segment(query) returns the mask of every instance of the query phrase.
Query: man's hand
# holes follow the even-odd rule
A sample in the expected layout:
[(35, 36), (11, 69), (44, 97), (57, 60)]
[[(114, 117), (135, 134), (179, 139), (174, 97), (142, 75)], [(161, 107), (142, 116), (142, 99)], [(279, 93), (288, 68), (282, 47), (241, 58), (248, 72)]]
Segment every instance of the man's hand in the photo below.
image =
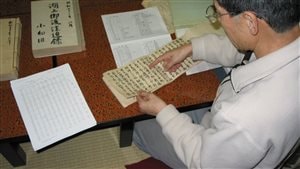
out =
[(167, 106), (165, 102), (157, 96), (155, 94), (143, 91), (139, 91), (137, 96), (136, 96), (140, 111), (147, 114), (155, 116), (166, 106)]
[(181, 62), (185, 60), (187, 57), (191, 55), (192, 51), (192, 45), (190, 44), (186, 44), (188, 45), (185, 45), (170, 51), (164, 54), (159, 57), (148, 66), (151, 68), (152, 68), (159, 63), (162, 62), (165, 71), (173, 72), (177, 70), (181, 65)]

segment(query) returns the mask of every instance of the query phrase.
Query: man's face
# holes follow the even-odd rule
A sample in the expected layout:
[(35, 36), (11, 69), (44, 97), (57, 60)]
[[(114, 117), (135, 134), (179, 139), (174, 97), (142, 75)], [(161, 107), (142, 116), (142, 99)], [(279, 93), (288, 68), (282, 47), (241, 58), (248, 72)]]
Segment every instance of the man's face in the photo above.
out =
[(247, 47), (247, 38), (245, 35), (247, 35), (245, 28), (242, 23), (240, 18), (239, 15), (233, 17), (229, 15), (222, 15), (223, 14), (228, 14), (228, 11), (221, 7), (216, 0), (214, 0), (214, 4), (216, 8), (217, 12), (217, 13), (221, 14), (221, 16), (218, 17), (218, 19), (222, 26), (226, 34), (233, 44), (237, 49), (245, 50)]

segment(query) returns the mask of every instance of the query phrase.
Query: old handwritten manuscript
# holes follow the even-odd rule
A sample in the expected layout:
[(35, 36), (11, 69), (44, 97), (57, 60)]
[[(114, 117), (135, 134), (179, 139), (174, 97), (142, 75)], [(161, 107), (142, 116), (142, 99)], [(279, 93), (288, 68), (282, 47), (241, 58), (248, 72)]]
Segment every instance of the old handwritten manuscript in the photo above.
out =
[(195, 64), (193, 60), (189, 57), (182, 63), (180, 68), (178, 68), (176, 72), (166, 72), (163, 67), (161, 62), (151, 70), (148, 65), (153, 62), (157, 58), (161, 55), (171, 50), (179, 47), (190, 42), (182, 39), (176, 39), (166, 45), (158, 50), (149, 55), (144, 56), (137, 59), (122, 67), (108, 71), (103, 74), (103, 79), (108, 87), (116, 97), (123, 107), (126, 107), (136, 101), (135, 97), (138, 91), (141, 90), (152, 92), (170, 83), (184, 73), (188, 69)]

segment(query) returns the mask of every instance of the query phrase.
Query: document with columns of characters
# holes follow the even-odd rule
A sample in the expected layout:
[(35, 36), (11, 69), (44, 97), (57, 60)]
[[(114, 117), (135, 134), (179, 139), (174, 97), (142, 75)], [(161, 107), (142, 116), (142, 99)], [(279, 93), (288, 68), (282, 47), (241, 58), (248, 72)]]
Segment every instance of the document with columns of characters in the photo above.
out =
[(166, 72), (163, 68), (162, 64), (160, 63), (152, 69), (149, 68), (149, 64), (153, 62), (157, 58), (166, 52), (188, 43), (190, 43), (189, 41), (185, 41), (182, 39), (176, 39), (166, 45), (158, 50), (149, 55), (144, 56), (137, 59), (122, 67), (108, 71), (103, 74), (103, 79), (108, 87), (116, 97), (123, 107), (126, 107), (136, 101), (135, 96), (139, 90), (143, 90), (151, 92), (155, 91), (160, 88), (173, 81), (181, 75), (188, 69), (196, 63), (189, 56), (175, 72)]

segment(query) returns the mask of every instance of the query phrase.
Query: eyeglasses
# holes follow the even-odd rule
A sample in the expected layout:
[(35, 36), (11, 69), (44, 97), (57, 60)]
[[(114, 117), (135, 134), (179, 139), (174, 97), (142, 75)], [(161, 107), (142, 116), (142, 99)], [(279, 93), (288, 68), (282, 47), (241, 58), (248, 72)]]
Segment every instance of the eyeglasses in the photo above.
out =
[[(222, 14), (218, 13), (215, 6), (214, 5), (210, 5), (206, 10), (206, 16), (211, 23), (215, 23), (217, 22), (219, 17), (226, 15), (236, 15), (240, 13), (241, 12), (230, 12)], [(258, 18), (264, 20), (267, 22), (267, 20), (263, 17), (259, 15), (254, 12), (251, 12)]]
[(206, 10), (206, 16), (211, 23), (215, 23), (217, 22), (219, 17), (226, 15), (230, 15), (235, 13), (226, 13), (222, 14), (218, 13), (215, 6), (214, 5), (210, 5)]

